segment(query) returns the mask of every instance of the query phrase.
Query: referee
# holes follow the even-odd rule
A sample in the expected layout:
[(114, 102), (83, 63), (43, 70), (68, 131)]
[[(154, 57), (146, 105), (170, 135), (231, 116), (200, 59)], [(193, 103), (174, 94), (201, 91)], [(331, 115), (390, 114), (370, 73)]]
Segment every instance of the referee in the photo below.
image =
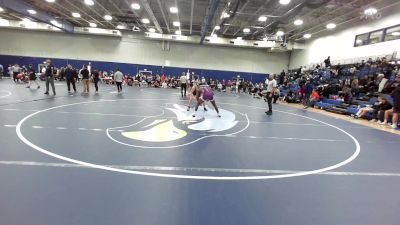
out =
[(183, 72), (181, 77), (180, 78), (181, 94), (182, 98), (185, 97), (186, 97), (187, 89), (187, 80), (188, 82), (186, 74)]
[(44, 94), (48, 95), (49, 93), (49, 85), (51, 84), (54, 96), (55, 95), (56, 95), (55, 87), (54, 82), (54, 71), (55, 69), (53, 65), (51, 60), (49, 58), (46, 62), (45, 76), (46, 78), (46, 92)]
[(268, 79), (266, 79), (265, 84), (267, 88), (266, 91), (266, 97), (268, 104), (268, 106), (269, 110), (265, 112), (268, 116), (272, 115), (272, 104), (273, 96), (275, 92), (277, 87), (277, 83), (275, 79), (274, 80), (274, 75), (270, 74), (268, 77)]

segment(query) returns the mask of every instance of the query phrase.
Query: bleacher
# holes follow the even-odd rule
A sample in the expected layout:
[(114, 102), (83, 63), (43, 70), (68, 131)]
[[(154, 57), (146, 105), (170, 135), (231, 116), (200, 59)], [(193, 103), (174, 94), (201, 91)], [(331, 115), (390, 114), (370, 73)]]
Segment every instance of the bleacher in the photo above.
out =
[[(341, 71), (340, 76), (332, 76), (331, 70), (328, 68), (321, 68), (318, 72), (312, 71), (311, 73), (312, 79), (317, 80), (314, 83), (315, 86), (329, 85), (333, 85), (355, 77), (361, 79), (371, 75), (375, 77), (379, 74), (384, 72), (382, 67), (372, 67), (366, 66), (357, 70), (353, 73), (350, 72), (352, 67), (363, 60), (367, 61), (369, 57), (365, 57), (363, 58), (352, 59), (340, 61), (333, 61), (332, 64), (341, 64)], [(357, 93), (356, 96), (352, 96), (346, 103), (342, 100), (338, 100), (336, 95), (329, 96), (329, 98), (322, 98), (319, 102), (315, 103), (315, 107), (331, 112), (346, 115), (355, 115), (359, 109), (370, 105), (374, 105), (378, 96), (382, 95), (382, 93), (365, 93)], [(298, 98), (298, 91), (300, 88), (299, 83), (299, 79), (296, 79), (290, 87), (281, 87), (280, 89), (281, 97), (284, 97), (290, 90), (296, 94)], [(396, 76), (394, 71), (389, 78), (388, 76), (390, 82), (394, 81)], [(385, 96), (391, 104), (393, 104), (393, 100), (391, 96), (386, 94)], [(317, 64), (310, 64), (308, 68), (314, 68)], [(382, 55), (381, 57), (388, 57), (388, 55)], [(367, 115), (367, 117), (372, 118), (372, 115)], [(296, 72), (297, 70), (292, 70), (292, 72)], [(335, 66), (331, 67), (335, 69)]]

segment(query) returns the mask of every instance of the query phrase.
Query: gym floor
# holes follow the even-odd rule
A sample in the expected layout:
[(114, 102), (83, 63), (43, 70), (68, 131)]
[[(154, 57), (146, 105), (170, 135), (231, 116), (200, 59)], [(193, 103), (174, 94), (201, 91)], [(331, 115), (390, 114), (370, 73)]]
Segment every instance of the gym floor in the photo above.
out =
[(118, 94), (114, 86), (100, 84), (100, 93), (96, 96), (91, 89), (91, 95), (67, 94), (65, 83), (56, 82), (57, 96), (44, 96), (44, 83), (41, 89), (28, 89), (22, 84), (17, 85), (7, 78), (0, 81), (0, 181), (0, 224), (15, 225), (80, 225), (84, 224), (137, 225), (217, 225), (225, 224), (252, 225), (336, 225), (340, 224), (363, 225), (398, 225), (400, 220), (400, 162), (400, 136), (316, 113), (283, 105), (274, 105), (274, 114), (269, 117), (265, 115), (266, 102), (244, 95), (216, 93), (215, 98), (223, 117), (219, 119), (209, 103), (207, 113), (201, 107), (193, 118), (193, 110), (186, 112), (187, 101), (182, 101), (179, 90), (125, 87), (122, 94)]

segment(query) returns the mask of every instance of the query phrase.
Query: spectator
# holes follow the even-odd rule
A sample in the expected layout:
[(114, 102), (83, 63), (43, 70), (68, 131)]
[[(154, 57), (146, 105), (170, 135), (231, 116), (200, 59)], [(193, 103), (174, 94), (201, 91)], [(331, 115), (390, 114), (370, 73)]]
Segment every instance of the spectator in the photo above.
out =
[(265, 83), (266, 85), (266, 96), (268, 104), (268, 109), (270, 109), (266, 112), (264, 112), (268, 115), (272, 115), (272, 102), (273, 94), (275, 91), (277, 87), (277, 83), (275, 79), (273, 74), (270, 74), (268, 77), (268, 78)]
[(65, 76), (67, 84), (68, 91), (70, 94), (70, 87), (72, 83), (72, 86), (75, 93), (76, 91), (76, 86), (75, 82), (76, 70), (73, 69), (71, 64), (68, 64), (66, 69), (65, 70)]
[(0, 64), (0, 79), (2, 79), (3, 78), (4, 68), (2, 64)]
[(83, 92), (84, 94), (88, 94), (89, 92), (89, 70), (87, 69), (87, 65), (83, 65), (83, 67), (80, 73), (82, 78), (83, 88)]
[(378, 102), (373, 106), (372, 117), (371, 122), (381, 122), (384, 120), (384, 116), (386, 111), (391, 109), (392, 108), (392, 104), (390, 103), (389, 102), (386, 97), (382, 96), (381, 95), (378, 99)]
[(120, 72), (119, 67), (116, 72), (114, 74), (114, 79), (116, 83), (118, 91), (118, 93), (122, 92), (122, 86), (123, 78), (123, 74)]
[(218, 83), (217, 87), (219, 92), (221, 92), (223, 87), (222, 84), (223, 83), (218, 82)]
[(305, 85), (304, 94), (303, 103), (304, 105), (304, 109), (307, 109), (310, 105), (310, 98), (313, 90), (313, 86), (310, 81), (307, 81)]
[(96, 89), (95, 93), (98, 94), (98, 88), (99, 90), (98, 85), (98, 83), (100, 79), (99, 72), (97, 70), (93, 70), (92, 74), (92, 78), (95, 86), (95, 91)]
[(310, 97), (310, 102), (309, 106), (313, 107), (316, 105), (314, 104), (320, 101), (320, 96), (316, 89), (317, 88), (313, 88), (313, 90)]
[(326, 68), (330, 68), (331, 66), (330, 56), (328, 56), (328, 58), (324, 60), (325, 66)]
[(13, 64), (15, 65), (11, 67), (13, 68), (11, 69), (13, 73), (13, 79), (16, 84), (17, 82), (17, 75), (20, 73), (21, 69), (18, 64)]
[(280, 95), (280, 91), (279, 88), (276, 88), (274, 93), (273, 96), (273, 104), (276, 104), (278, 99), (279, 99)]
[(398, 119), (400, 111), (400, 75), (399, 73), (396, 77), (397, 86), (393, 91), (391, 95), (392, 95), (393, 99), (393, 107), (391, 110), (387, 110), (385, 113), (384, 121), (380, 124), (387, 124), (388, 122), (389, 117), (392, 115), (392, 127), (393, 129), (397, 129), (398, 127)]
[(54, 96), (55, 94), (56, 96), (56, 92), (54, 82), (54, 73), (55, 69), (52, 63), (51, 59), (47, 59), (46, 62), (45, 70), (46, 86), (46, 92), (44, 94), (48, 95), (49, 93), (49, 85), (51, 84)]
[(380, 96), (376, 102), (375, 101), (374, 105), (366, 105), (366, 107), (360, 108), (354, 117), (357, 118), (365, 118), (365, 117), (368, 113), (372, 113), (373, 117), (373, 121), (377, 121), (377, 119), (381, 121), (382, 117), (380, 120), (379, 118), (383, 112), (392, 108), (391, 104), (389, 103), (385, 97), (381, 96)]
[(286, 75), (285, 70), (281, 70), (283, 71), (280, 73), (279, 79), (279, 83), (277, 84), (282, 85), (283, 85), (284, 81)]

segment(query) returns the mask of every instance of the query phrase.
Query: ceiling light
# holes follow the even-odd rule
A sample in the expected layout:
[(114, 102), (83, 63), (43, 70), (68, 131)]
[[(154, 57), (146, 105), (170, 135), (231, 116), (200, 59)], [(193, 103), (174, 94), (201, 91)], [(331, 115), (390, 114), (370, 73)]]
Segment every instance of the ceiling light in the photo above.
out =
[(282, 31), (277, 31), (276, 35), (279, 36), (283, 36), (284, 34), (284, 32)]
[(93, 6), (94, 5), (94, 1), (92, 0), (84, 0), (84, 3), (87, 5)]
[(22, 23), (31, 23), (32, 21), (28, 18), (23, 18), (22, 21)]
[(46, 0), (46, 2), (53, 3), (56, 1), (54, 0)]
[(4, 10), (1, 6), (0, 8), (0, 12), (3, 12)]
[(395, 36), (400, 36), (400, 32), (393, 32), (392, 35)]
[(311, 37), (312, 35), (307, 33), (306, 35), (305, 33), (303, 37), (306, 39), (312, 38)]
[(37, 14), (37, 12), (35, 10), (31, 9), (27, 10), (28, 13), (32, 15)]
[(110, 21), (112, 20), (112, 16), (108, 15), (105, 15), (104, 18), (105, 20)]
[(140, 9), (142, 7), (137, 3), (132, 3), (131, 5), (131, 9), (132, 8), (136, 10)]
[(81, 17), (80, 13), (74, 12), (73, 11), (72, 16), (75, 18), (80, 18)]
[(222, 18), (229, 18), (230, 16), (228, 13), (224, 12), (222, 16)]
[(174, 21), (173, 24), (173, 26), (179, 27), (180, 26), (180, 22), (178, 21)]
[(237, 38), (233, 40), (235, 46), (236, 45), (244, 45), (245, 43), (242, 37), (237, 37)]
[(243, 31), (245, 33), (249, 33), (250, 32), (250, 28), (244, 28)]
[(367, 15), (373, 15), (377, 13), (377, 9), (373, 8), (369, 8), (367, 9), (363, 12)]
[(264, 22), (268, 19), (267, 18), (266, 16), (260, 16), (258, 19), (258, 21), (263, 22)]
[(329, 29), (334, 29), (336, 26), (336, 24), (332, 23), (330, 23), (326, 25), (326, 28)]
[(170, 12), (173, 13), (178, 13), (178, 8), (176, 7), (170, 7)]
[(143, 18), (142, 21), (144, 24), (149, 24), (150, 22), (150, 20), (146, 18)]
[(299, 19), (298, 19), (294, 21), (294, 24), (297, 26), (299, 26), (303, 24), (303, 20)]
[(151, 33), (155, 33), (156, 30), (153, 28), (149, 28), (149, 32)]
[(214, 30), (215, 29), (216, 30), (220, 30), (220, 26), (215, 26)]
[(280, 4), (285, 5), (289, 4), (291, 0), (280, 0), (279, 2)]
[(94, 28), (98, 26), (96, 25), (98, 24), (91, 22), (90, 21), (89, 26)]
[(183, 33), (179, 30), (178, 30), (174, 33), (177, 35), (181, 35)]
[(117, 25), (117, 29), (121, 30), (122, 29), (126, 29), (126, 26), (124, 25)]

